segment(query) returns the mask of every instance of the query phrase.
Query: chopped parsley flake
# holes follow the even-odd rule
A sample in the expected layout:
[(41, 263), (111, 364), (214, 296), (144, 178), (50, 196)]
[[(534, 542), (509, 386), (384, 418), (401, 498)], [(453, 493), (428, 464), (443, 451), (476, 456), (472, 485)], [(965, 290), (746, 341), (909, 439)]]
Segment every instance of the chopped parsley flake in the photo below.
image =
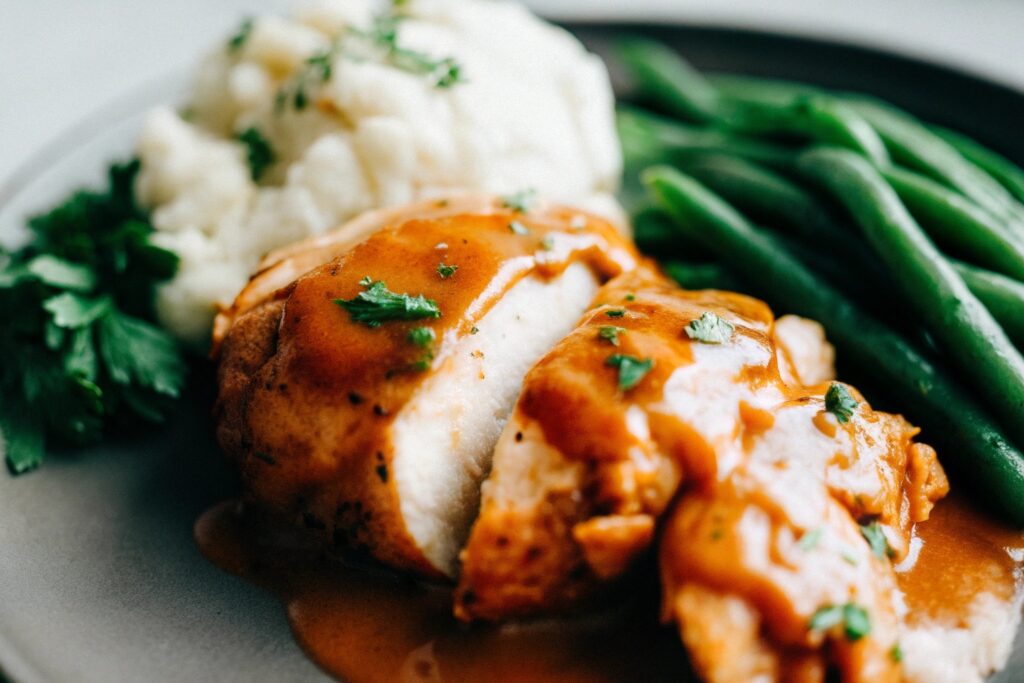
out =
[(899, 643), (895, 643), (889, 651), (889, 656), (892, 661), (898, 663), (903, 660), (903, 655), (901, 647)]
[(623, 309), (613, 309), (605, 312), (605, 315), (610, 318), (621, 318), (625, 316), (626, 311)]
[(626, 332), (625, 328), (614, 326), (601, 326), (599, 329), (599, 338), (600, 338), (609, 342), (615, 346), (619, 346), (619, 334)]
[(367, 288), (350, 300), (336, 299), (335, 303), (349, 312), (353, 320), (377, 328), (382, 322), (397, 320), (414, 320), (426, 318), (438, 318), (442, 315), (436, 301), (426, 299), (423, 295), (413, 296), (391, 292), (383, 281), (374, 282), (367, 277), (360, 280), (360, 285)]
[(501, 198), (501, 205), (504, 207), (520, 213), (528, 213), (536, 200), (536, 190), (529, 188)]
[(634, 293), (630, 293), (625, 296), (625, 300), (628, 302), (632, 302), (636, 300), (636, 296)]
[(685, 329), (687, 336), (698, 341), (711, 344), (721, 344), (729, 341), (734, 333), (734, 326), (712, 312), (704, 312), (701, 317), (690, 322)]
[(818, 527), (803, 534), (797, 543), (799, 548), (804, 551), (809, 551), (816, 547), (820, 541), (824, 532), (824, 528)]
[(437, 272), (442, 279), (447, 279), (454, 275), (460, 266), (456, 265), (447, 265), (442, 262), (437, 266)]
[(251, 127), (237, 135), (236, 139), (246, 147), (248, 164), (253, 181), (259, 181), (268, 166), (273, 164), (275, 160), (275, 154), (271, 146), (257, 128)]
[(890, 546), (882, 528), (878, 522), (873, 522), (866, 525), (861, 525), (860, 529), (863, 536), (867, 541), (873, 553), (880, 559), (884, 559), (893, 557), (894, 551)]
[(551, 251), (554, 247), (554, 239), (552, 235), (548, 235), (543, 237), (540, 243), (541, 248), (546, 251)]
[(242, 23), (237, 31), (229, 40), (227, 46), (229, 53), (237, 53), (244, 45), (248, 40), (251, 34), (253, 27), (253, 20), (247, 17)]
[(618, 385), (620, 390), (627, 391), (633, 388), (650, 372), (654, 363), (653, 359), (640, 359), (636, 357), (624, 354), (614, 354), (606, 359), (605, 364), (612, 367), (617, 367), (619, 372)]
[(825, 408), (828, 412), (832, 413), (841, 424), (846, 424), (850, 420), (859, 404), (853, 397), (844, 385), (837, 383), (831, 383), (825, 395)]
[(475, 326), (473, 326), (470, 330), (470, 334), (473, 335), (479, 333), (479, 328)]
[(408, 337), (409, 341), (415, 345), (423, 348), (428, 347), (436, 341), (436, 335), (432, 328), (426, 327), (417, 327), (410, 330)]
[(827, 631), (838, 625), (843, 624), (845, 635), (848, 641), (854, 642), (871, 633), (870, 618), (868, 612), (862, 607), (853, 603), (847, 603), (843, 605), (828, 605), (820, 608), (812, 615), (807, 628), (812, 631)]
[(513, 221), (509, 223), (508, 227), (511, 232), (517, 235), (526, 235), (530, 233), (530, 229), (518, 221)]

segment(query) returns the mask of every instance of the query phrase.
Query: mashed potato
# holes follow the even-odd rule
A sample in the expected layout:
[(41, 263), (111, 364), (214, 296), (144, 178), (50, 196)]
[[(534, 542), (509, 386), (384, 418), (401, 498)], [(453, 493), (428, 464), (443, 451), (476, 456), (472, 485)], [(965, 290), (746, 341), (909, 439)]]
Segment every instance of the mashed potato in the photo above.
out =
[[(141, 201), (152, 209), (157, 243), (181, 255), (181, 271), (158, 295), (161, 322), (187, 342), (205, 345), (214, 313), (237, 294), (261, 256), (272, 249), (330, 228), (364, 210), (466, 191), (509, 193), (531, 187), (549, 198), (613, 212), (621, 162), (613, 122), (613, 97), (604, 65), (567, 33), (541, 21), (516, 4), (478, 0), (412, 0), (384, 5), (366, 0), (327, 0), (306, 7), (290, 18), (262, 17), (249, 22), (202, 61), (188, 108), (181, 114), (164, 108), (151, 112), (137, 145), (142, 167), (136, 189)], [(254, 181), (248, 153), (261, 150), (238, 140), (243, 134), (267, 145), (273, 158)]]

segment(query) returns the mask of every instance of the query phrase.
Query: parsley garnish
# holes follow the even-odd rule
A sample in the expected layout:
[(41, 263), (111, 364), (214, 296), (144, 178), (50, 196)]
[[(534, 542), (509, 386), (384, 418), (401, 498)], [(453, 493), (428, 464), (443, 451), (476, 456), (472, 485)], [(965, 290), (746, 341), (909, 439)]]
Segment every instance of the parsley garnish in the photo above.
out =
[(685, 329), (687, 336), (698, 341), (711, 344), (718, 344), (728, 342), (734, 333), (734, 326), (717, 315), (711, 312), (704, 312), (699, 319), (692, 320)]
[(610, 318), (621, 318), (625, 316), (626, 311), (623, 309), (613, 309), (605, 312), (605, 315)]
[(513, 221), (509, 223), (508, 227), (511, 232), (517, 235), (526, 235), (530, 233), (530, 229), (518, 221)]
[(843, 605), (827, 605), (816, 610), (809, 621), (808, 629), (812, 631), (826, 631), (840, 624), (844, 625), (844, 632), (848, 641), (854, 642), (871, 633), (870, 617), (866, 609), (853, 603), (847, 603)]
[(417, 327), (410, 330), (408, 337), (409, 341), (418, 347), (426, 349), (422, 356), (412, 364), (413, 369), (421, 372), (429, 369), (431, 361), (434, 359), (434, 354), (431, 348), (436, 339), (435, 331), (428, 327)]
[(415, 320), (425, 318), (439, 318), (441, 313), (436, 302), (420, 295), (415, 297), (407, 294), (399, 294), (389, 291), (385, 283), (380, 281), (374, 282), (368, 276), (360, 280), (360, 285), (368, 288), (350, 300), (336, 299), (335, 303), (349, 312), (353, 320), (375, 328), (383, 322), (395, 320)]
[(547, 235), (543, 237), (540, 243), (541, 248), (545, 251), (551, 251), (554, 247), (554, 239), (552, 235)]
[(825, 395), (825, 410), (832, 413), (841, 424), (845, 424), (849, 421), (859, 404), (852, 396), (844, 385), (837, 383), (831, 383)]
[(410, 330), (408, 337), (410, 342), (419, 347), (429, 347), (436, 339), (435, 331), (428, 327), (417, 327)]
[(350, 29), (353, 34), (366, 38), (385, 50), (385, 60), (393, 66), (410, 73), (427, 76), (433, 86), (441, 89), (450, 87), (463, 81), (460, 64), (452, 57), (435, 59), (424, 53), (399, 46), (397, 33), (398, 17), (386, 16), (376, 18), (373, 28), (369, 31)]
[(889, 652), (889, 656), (892, 661), (898, 663), (902, 661), (903, 655), (901, 647), (899, 643), (897, 642), (890, 648)]
[(447, 265), (442, 262), (437, 266), (437, 272), (442, 279), (447, 279), (451, 277), (458, 270), (459, 266), (457, 265)]
[(501, 205), (519, 213), (525, 213), (529, 212), (536, 199), (536, 190), (530, 188), (505, 196), (501, 197)]
[(617, 367), (619, 371), (618, 385), (620, 390), (627, 391), (633, 388), (650, 372), (654, 363), (653, 359), (640, 359), (636, 357), (624, 354), (614, 354), (606, 359), (605, 364), (612, 367)]
[(253, 181), (259, 181), (267, 167), (275, 162), (275, 153), (270, 145), (257, 128), (251, 127), (237, 135), (237, 140), (243, 144), (246, 148), (248, 162)]
[(237, 53), (244, 45), (248, 40), (251, 34), (253, 27), (253, 20), (247, 17), (242, 23), (237, 31), (229, 40), (227, 46), (229, 53)]
[(803, 534), (797, 543), (799, 548), (804, 551), (809, 551), (816, 547), (824, 533), (824, 528), (818, 527)]
[(878, 521), (865, 525), (861, 525), (860, 529), (863, 536), (867, 541), (873, 553), (880, 559), (884, 559), (893, 557), (894, 551), (890, 546), (886, 537)]
[(614, 326), (601, 326), (599, 329), (599, 336), (600, 338), (609, 342), (615, 346), (619, 345), (618, 335), (626, 331), (625, 328)]
[(134, 161), (110, 167), (107, 187), (101, 192), (79, 190), (57, 207), (28, 221), (33, 240), (17, 253), (0, 252), (0, 355), (8, 361), (0, 365), (0, 452), (13, 473), (23, 473), (40, 465), (49, 443), (80, 445), (98, 442), (108, 421), (131, 414), (150, 420), (160, 420), (169, 400), (181, 394), (187, 366), (175, 341), (152, 323), (154, 290), (177, 271), (177, 256), (148, 242), (153, 229), (144, 210), (136, 205), (132, 189), (140, 165)]

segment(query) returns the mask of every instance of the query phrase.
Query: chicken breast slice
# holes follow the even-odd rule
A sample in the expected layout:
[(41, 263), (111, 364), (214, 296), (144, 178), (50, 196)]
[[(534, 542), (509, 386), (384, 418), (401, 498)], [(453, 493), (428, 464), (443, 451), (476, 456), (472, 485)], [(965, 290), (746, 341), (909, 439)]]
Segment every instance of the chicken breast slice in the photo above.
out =
[[(899, 417), (875, 413), (862, 401), (854, 426), (838, 425), (824, 410), (826, 383), (807, 388), (783, 380), (783, 371), (798, 378), (797, 354), (783, 353), (775, 339), (773, 315), (763, 303), (740, 295), (713, 291), (683, 292), (646, 267), (619, 277), (604, 286), (580, 324), (528, 373), (518, 404), (498, 444), (491, 473), (483, 488), (481, 511), (464, 552), (454, 611), (462, 619), (496, 620), (565, 608), (621, 574), (651, 545), (659, 519), (684, 483), (688, 491), (709, 490), (742, 469), (757, 454), (777, 473), (763, 482), (774, 490), (786, 489), (785, 471), (804, 471), (859, 519), (878, 521), (897, 553), (904, 552), (911, 520), (926, 517), (932, 500), (943, 495), (944, 478), (930, 448), (910, 443), (916, 431)], [(634, 387), (622, 389), (622, 371), (608, 365), (615, 354), (653, 365)], [(690, 330), (703, 318), (728, 333), (721, 339)], [(831, 371), (819, 361), (804, 373)]]
[[(324, 237), (308, 245), (314, 254), (334, 256), (282, 289), (273, 288), (315, 257), (295, 248), (257, 277), (224, 319), (216, 413), (219, 442), (241, 471), (247, 499), (321, 531), (341, 550), (363, 550), (386, 564), (433, 577), (451, 576), (479, 502), (479, 485), (490, 466), (490, 456), (529, 367), (572, 326), (604, 279), (636, 266), (634, 248), (606, 222), (570, 209), (547, 206), (521, 213), (496, 200), (463, 200), (382, 215), (383, 227), (343, 227), (336, 242)], [(440, 317), (360, 322), (345, 303), (380, 294), (382, 287), (400, 309), (411, 300), (436, 304)], [(366, 231), (373, 233), (352, 247), (347, 240)]]

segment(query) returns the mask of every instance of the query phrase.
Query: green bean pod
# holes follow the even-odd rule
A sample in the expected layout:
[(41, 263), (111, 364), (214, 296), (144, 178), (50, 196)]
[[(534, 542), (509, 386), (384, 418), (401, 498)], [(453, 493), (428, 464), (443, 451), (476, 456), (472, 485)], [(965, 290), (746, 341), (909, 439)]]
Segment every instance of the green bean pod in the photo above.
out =
[(847, 207), (880, 258), (884, 261), (929, 330), (943, 345), (952, 359), (958, 363), (1019, 444), (1024, 443), (1024, 359), (986, 308), (975, 296), (906, 210), (894, 191), (874, 167), (857, 154), (837, 148), (818, 148), (802, 153), (797, 164), (808, 178), (819, 182)]
[(943, 249), (987, 268), (1024, 281), (1024, 240), (1006, 228), (1005, 224), (965, 197), (924, 176), (898, 168), (888, 168), (882, 173), (911, 213)]
[(874, 127), (885, 142), (893, 158), (902, 165), (923, 173), (962, 193), (998, 217), (1017, 222), (1021, 220), (1021, 208), (1014, 198), (1000, 183), (966, 159), (950, 145), (908, 114), (886, 104), (862, 97), (849, 99), (848, 103)]
[(1002, 184), (1019, 201), (1024, 202), (1024, 169), (1015, 164), (1001, 155), (987, 148), (970, 138), (954, 131), (932, 125), (932, 131), (948, 143), (967, 159), (986, 172)]
[(812, 141), (845, 147), (861, 153), (873, 162), (881, 166), (889, 165), (890, 160), (885, 144), (868, 122), (853, 110), (834, 98), (820, 95), (801, 95), (783, 104), (760, 102), (747, 102), (737, 108), (735, 114), (729, 117), (727, 125), (731, 128), (747, 133), (762, 134), (780, 134), (800, 136)]
[(1024, 455), (1005, 438), (997, 424), (971, 400), (969, 393), (903, 339), (820, 280), (769, 237), (759, 232), (729, 205), (694, 180), (667, 166), (646, 170), (643, 180), (655, 198), (675, 218), (678, 229), (692, 238), (701, 240), (779, 311), (799, 314), (821, 321), (843, 359), (864, 374), (885, 384), (918, 423), (924, 426), (928, 438), (944, 446), (943, 458), (971, 479), (988, 500), (1016, 524), (1024, 524)]
[(662, 268), (666, 274), (678, 283), (682, 288), (694, 290), (703, 289), (738, 290), (742, 288), (739, 281), (728, 269), (717, 263), (696, 263), (676, 261), (669, 261), (661, 264)]
[(954, 262), (954, 267), (971, 290), (992, 314), (1020, 349), (1024, 349), (1024, 284), (1011, 278), (962, 263)]
[(636, 90), (641, 97), (652, 101), (669, 113), (684, 119), (705, 123), (718, 118), (719, 97), (716, 89), (708, 83), (702, 74), (691, 66), (675, 51), (660, 43), (640, 38), (621, 40), (616, 47), (615, 54), (631, 76)]
[(617, 113), (617, 126), (624, 150), (657, 150), (658, 158), (680, 159), (695, 155), (714, 153), (728, 154), (760, 163), (775, 168), (788, 168), (794, 163), (796, 150), (781, 145), (732, 134), (722, 130), (695, 127), (632, 108), (620, 107)]

